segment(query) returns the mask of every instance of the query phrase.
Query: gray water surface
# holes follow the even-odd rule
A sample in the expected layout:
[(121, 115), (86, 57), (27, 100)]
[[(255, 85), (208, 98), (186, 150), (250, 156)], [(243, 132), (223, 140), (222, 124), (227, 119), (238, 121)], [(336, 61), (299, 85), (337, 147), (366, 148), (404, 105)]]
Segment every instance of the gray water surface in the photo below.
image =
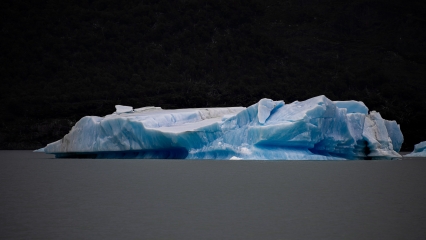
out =
[(217, 161), (173, 160), (55, 159), (50, 155), (25, 151), (0, 151), (0, 239), (426, 239), (426, 159), (408, 159), (389, 161)]

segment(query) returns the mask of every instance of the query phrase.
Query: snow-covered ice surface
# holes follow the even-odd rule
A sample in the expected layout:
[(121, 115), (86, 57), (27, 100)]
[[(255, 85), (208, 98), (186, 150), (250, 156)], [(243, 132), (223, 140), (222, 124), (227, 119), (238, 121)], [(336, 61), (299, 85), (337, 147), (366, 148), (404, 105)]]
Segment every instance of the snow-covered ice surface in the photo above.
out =
[(415, 145), (414, 151), (411, 153), (404, 155), (404, 157), (426, 157), (426, 140)]
[(404, 140), (399, 125), (394, 121), (384, 120), (378, 112), (372, 111), (368, 114), (368, 109), (362, 102), (352, 101), (332, 101), (324, 96), (319, 96), (301, 102), (297, 101), (286, 105), (283, 101), (274, 101), (270, 99), (262, 99), (257, 103), (249, 107), (205, 108), (166, 110), (156, 107), (133, 108), (117, 105), (114, 113), (105, 117), (87, 116), (78, 121), (71, 131), (60, 140), (49, 144), (45, 148), (38, 150), (61, 157), (126, 158), (166, 158), (250, 160), (333, 160), (356, 159), (387, 159), (400, 158), (399, 151)]

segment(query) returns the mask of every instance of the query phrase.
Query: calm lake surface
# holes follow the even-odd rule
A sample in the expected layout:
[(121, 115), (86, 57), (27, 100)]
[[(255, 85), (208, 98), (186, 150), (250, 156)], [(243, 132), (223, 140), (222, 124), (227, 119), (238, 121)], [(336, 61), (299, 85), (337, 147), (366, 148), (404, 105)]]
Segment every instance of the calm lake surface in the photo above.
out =
[(0, 151), (0, 239), (309, 239), (426, 239), (426, 158), (386, 161), (203, 161), (191, 160), (55, 159), (50, 155), (28, 151)]

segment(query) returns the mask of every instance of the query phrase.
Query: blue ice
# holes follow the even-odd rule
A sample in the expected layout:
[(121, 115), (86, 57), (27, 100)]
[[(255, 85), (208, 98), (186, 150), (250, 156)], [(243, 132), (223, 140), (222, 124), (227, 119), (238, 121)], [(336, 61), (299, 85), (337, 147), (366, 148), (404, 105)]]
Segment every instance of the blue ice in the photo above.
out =
[(406, 157), (426, 157), (426, 140), (415, 145), (414, 150), (412, 153), (404, 155)]

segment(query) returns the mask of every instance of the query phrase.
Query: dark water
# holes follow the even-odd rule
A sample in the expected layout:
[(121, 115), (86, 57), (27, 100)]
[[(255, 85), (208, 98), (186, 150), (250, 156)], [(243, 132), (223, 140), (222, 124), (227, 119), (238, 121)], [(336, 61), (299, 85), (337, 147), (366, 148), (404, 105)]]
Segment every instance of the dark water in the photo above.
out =
[(109, 160), (79, 159), (51, 159), (50, 155), (25, 151), (0, 151), (0, 239), (426, 239), (426, 159), (407, 159), (391, 161), (202, 161), (178, 160)]

